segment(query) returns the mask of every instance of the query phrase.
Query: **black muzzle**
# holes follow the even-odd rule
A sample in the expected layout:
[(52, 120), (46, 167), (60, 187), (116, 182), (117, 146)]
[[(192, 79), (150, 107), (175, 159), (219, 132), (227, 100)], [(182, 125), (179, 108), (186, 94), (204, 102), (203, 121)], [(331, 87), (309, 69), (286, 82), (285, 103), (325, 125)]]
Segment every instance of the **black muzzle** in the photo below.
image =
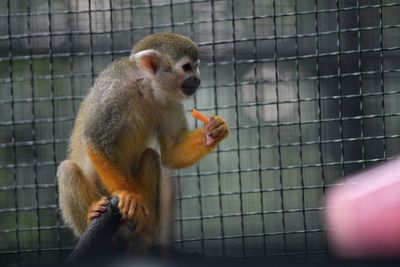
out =
[(194, 76), (190, 76), (183, 81), (182, 86), (182, 90), (184, 94), (188, 95), (192, 95), (195, 93), (199, 86), (201, 82), (202, 81), (198, 78)]

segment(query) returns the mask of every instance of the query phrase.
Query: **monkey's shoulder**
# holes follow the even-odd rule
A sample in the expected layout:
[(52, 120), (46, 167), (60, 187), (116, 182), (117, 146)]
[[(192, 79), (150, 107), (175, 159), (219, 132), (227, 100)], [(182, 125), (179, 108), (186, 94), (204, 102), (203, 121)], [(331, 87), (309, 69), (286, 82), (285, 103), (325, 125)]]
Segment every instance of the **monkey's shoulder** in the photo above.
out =
[(126, 70), (133, 67), (134, 65), (129, 59), (128, 57), (123, 57), (118, 59), (117, 59), (110, 63), (100, 74), (100, 76), (106, 76), (110, 78), (114, 78), (119, 77), (124, 74)]
[(125, 79), (127, 74), (126, 73), (128, 69), (132, 69), (132, 65), (127, 58), (121, 58), (112, 62), (102, 71), (99, 74), (95, 81), (94, 86), (98, 85), (102, 85), (106, 83), (110, 83), (118, 81), (123, 81), (127, 80)]

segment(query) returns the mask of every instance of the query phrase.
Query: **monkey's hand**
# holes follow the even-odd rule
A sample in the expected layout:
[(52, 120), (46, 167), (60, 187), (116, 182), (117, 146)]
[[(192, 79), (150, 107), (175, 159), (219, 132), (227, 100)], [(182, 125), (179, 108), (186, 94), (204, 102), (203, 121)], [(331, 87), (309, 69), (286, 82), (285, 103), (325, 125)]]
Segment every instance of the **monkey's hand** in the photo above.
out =
[(208, 123), (205, 127), (206, 146), (211, 146), (219, 142), (225, 138), (229, 135), (229, 130), (228, 126), (226, 122), (222, 117), (216, 115), (211, 117)]
[(140, 195), (136, 193), (125, 190), (115, 192), (115, 194), (119, 199), (118, 207), (122, 216), (125, 221), (132, 222), (135, 226), (135, 233), (139, 232), (145, 227), (146, 220), (149, 216), (149, 212)]

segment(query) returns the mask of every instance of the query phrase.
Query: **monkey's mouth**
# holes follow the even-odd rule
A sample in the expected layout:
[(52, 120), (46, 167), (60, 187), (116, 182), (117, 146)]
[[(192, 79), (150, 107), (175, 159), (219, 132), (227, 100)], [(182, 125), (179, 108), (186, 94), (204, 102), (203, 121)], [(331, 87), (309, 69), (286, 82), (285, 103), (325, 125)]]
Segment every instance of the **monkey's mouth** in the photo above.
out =
[(184, 94), (188, 96), (190, 96), (194, 94), (198, 88), (199, 87), (182, 87), (181, 89)]

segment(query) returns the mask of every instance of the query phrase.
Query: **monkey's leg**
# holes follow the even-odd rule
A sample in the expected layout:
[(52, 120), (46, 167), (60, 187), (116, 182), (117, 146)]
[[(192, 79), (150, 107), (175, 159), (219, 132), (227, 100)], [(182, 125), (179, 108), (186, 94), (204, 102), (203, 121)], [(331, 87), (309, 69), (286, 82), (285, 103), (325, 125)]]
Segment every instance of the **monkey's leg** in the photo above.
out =
[(137, 216), (143, 216), (144, 212), (136, 212), (135, 215), (135, 220), (139, 222), (144, 222), (146, 223), (137, 225), (136, 234), (132, 239), (131, 248), (135, 252), (145, 252), (149, 247), (158, 243), (159, 233), (159, 213), (160, 189), (161, 169), (160, 158), (157, 152), (152, 149), (146, 149), (142, 154), (139, 164), (139, 168), (136, 173), (138, 187), (142, 193), (144, 203), (148, 208), (147, 218), (138, 218)]
[(79, 166), (69, 160), (64, 160), (59, 166), (57, 171), (59, 195), (59, 203), (64, 220), (71, 226), (75, 234), (78, 236), (82, 235), (87, 226), (87, 215), (89, 207), (93, 202), (98, 201), (101, 197), (99, 193), (94, 191), (88, 184)]

